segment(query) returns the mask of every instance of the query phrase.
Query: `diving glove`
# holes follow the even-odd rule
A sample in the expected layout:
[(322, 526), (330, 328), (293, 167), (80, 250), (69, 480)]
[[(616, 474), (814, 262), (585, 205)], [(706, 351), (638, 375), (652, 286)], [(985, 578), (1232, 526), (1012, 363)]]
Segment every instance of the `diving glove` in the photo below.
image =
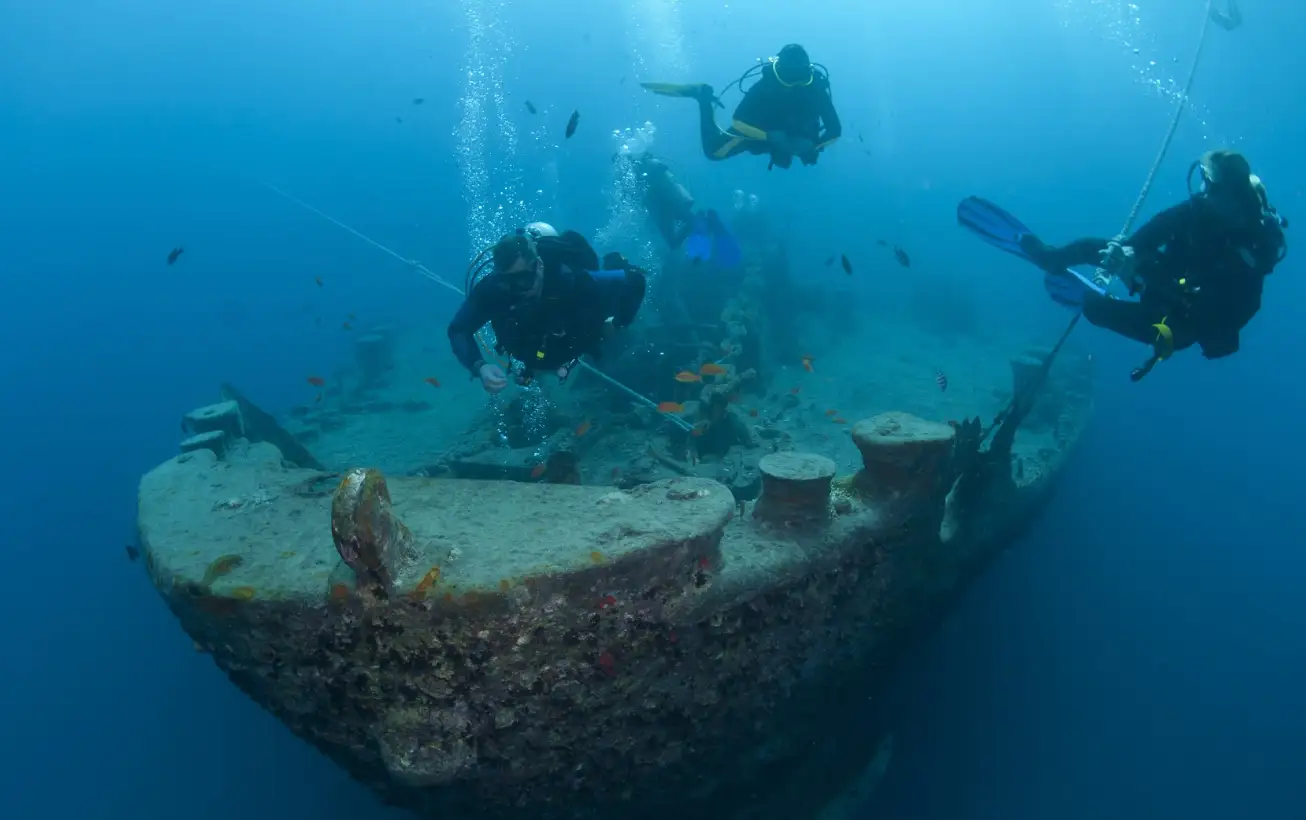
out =
[(1109, 281), (1110, 276), (1116, 276), (1132, 288), (1136, 275), (1137, 261), (1134, 249), (1130, 246), (1123, 244), (1124, 236), (1118, 236), (1108, 241), (1106, 248), (1099, 255), (1099, 262), (1101, 270), (1094, 280), (1103, 275)]

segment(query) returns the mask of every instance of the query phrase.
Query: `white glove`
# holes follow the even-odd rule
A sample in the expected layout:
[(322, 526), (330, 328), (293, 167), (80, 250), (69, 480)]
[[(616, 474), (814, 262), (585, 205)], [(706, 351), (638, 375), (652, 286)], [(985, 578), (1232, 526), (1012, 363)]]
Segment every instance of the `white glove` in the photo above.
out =
[(1124, 237), (1120, 236), (1108, 241), (1106, 248), (1099, 255), (1099, 263), (1102, 271), (1107, 277), (1116, 276), (1128, 285), (1133, 282), (1136, 270), (1136, 256), (1133, 248), (1123, 244)]

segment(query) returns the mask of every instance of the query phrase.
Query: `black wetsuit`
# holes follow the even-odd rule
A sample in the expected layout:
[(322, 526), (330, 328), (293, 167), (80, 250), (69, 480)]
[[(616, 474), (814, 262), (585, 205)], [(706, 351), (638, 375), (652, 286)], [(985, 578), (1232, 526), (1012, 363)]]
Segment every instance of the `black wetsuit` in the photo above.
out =
[(634, 161), (634, 169), (643, 177), (646, 187), (644, 201), (651, 220), (670, 248), (675, 249), (681, 245), (693, 226), (694, 199), (685, 187), (675, 179), (674, 175), (666, 164), (649, 154), (644, 154)]
[(539, 298), (523, 297), (504, 286), (504, 280), (493, 272), (476, 283), (448, 327), (448, 334), (455, 357), (477, 379), (484, 360), (474, 335), (488, 322), (495, 332), (497, 352), (523, 362), (525, 376), (537, 369), (553, 369), (572, 366), (581, 355), (600, 356), (606, 321), (610, 318), (618, 329), (631, 325), (642, 303), (646, 287), (645, 274), (613, 253), (605, 257), (602, 271), (596, 252), (584, 237), (570, 230), (557, 237), (540, 237), (535, 245), (544, 265), (544, 283)]
[(700, 126), (703, 151), (709, 159), (722, 160), (744, 153), (757, 155), (772, 154), (773, 164), (786, 168), (792, 163), (792, 155), (777, 148), (776, 132), (781, 132), (790, 138), (808, 140), (813, 146), (799, 157), (805, 165), (816, 164), (820, 150), (841, 136), (842, 128), (833, 104), (828, 76), (822, 71), (814, 70), (810, 84), (785, 86), (776, 75), (774, 63), (763, 64), (759, 78), (748, 90), (734, 112), (732, 124), (725, 132), (716, 125), (712, 99), (700, 99)]
[[(1153, 325), (1163, 322), (1172, 330), (1175, 351), (1198, 343), (1207, 359), (1223, 357), (1238, 351), (1240, 331), (1260, 309), (1264, 279), (1286, 255), (1286, 241), (1278, 220), (1269, 213), (1235, 226), (1200, 197), (1193, 197), (1156, 215), (1123, 243), (1135, 249), (1136, 274), (1144, 285), (1139, 302), (1128, 301), (1090, 293), (1083, 305), (1083, 314), (1091, 323), (1143, 343), (1152, 344), (1158, 335)], [(1039, 265), (1050, 270), (1098, 263), (1108, 240), (1087, 237), (1060, 248), (1034, 247), (1029, 255)]]

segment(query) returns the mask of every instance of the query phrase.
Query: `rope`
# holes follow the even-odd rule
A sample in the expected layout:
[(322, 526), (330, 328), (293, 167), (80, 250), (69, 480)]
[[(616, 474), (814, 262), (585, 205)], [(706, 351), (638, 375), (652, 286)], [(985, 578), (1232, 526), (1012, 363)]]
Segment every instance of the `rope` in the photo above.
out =
[[(463, 290), (431, 270), (417, 260), (408, 259), (328, 214), (281, 189), (267, 182), (261, 182), (266, 188), (324, 219), (403, 263), (425, 277), (465, 298), (466, 294)], [(637, 401), (644, 404), (663, 415), (685, 431), (691, 431), (693, 426), (677, 415), (661, 412), (655, 402), (614, 379), (587, 362), (580, 360), (577, 365), (624, 392)], [(484, 348), (484, 343), (478, 335), (477, 342)]]
[[(1207, 0), (1197, 43), (1183, 89), (1177, 102), (1174, 113), (1152, 166), (1119, 234), (1120, 239), (1128, 235), (1137, 219), (1147, 198), (1170, 147), (1186, 107), (1210, 28), (1214, 0)], [(1024, 398), (1034, 395), (1043, 385), (1055, 359), (1082, 317), (1082, 307), (1074, 315), (1045, 360), (1039, 372), (1022, 394), (1013, 395), (1011, 402), (1000, 412), (991, 426), (982, 434), (981, 443), (1008, 418)], [(1155, 363), (1155, 358), (1139, 370), (1149, 371)]]

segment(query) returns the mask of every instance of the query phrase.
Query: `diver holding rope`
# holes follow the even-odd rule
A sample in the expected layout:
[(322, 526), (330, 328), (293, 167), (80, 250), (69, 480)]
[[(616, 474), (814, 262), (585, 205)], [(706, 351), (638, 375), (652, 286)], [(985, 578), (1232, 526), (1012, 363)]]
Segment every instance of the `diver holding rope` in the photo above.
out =
[[(958, 222), (988, 243), (1028, 261), (1045, 271), (1044, 286), (1055, 302), (1081, 310), (1090, 323), (1152, 347), (1152, 357), (1130, 375), (1136, 382), (1175, 352), (1197, 344), (1207, 359), (1221, 358), (1239, 351), (1241, 331), (1260, 310), (1265, 279), (1287, 255), (1286, 220), (1271, 203), (1265, 186), (1242, 154), (1226, 148), (1207, 152), (1189, 166), (1189, 198), (1158, 213), (1129, 236), (1083, 238), (1060, 247), (1048, 246), (1020, 221), (996, 205), (978, 197), (968, 197), (958, 206)], [(1104, 283), (1070, 269), (1079, 266), (1098, 266), (1109, 276), (1117, 277), (1138, 300), (1116, 298), (1108, 293)]]
[[(795, 156), (805, 165), (816, 165), (821, 152), (841, 136), (842, 127), (833, 103), (828, 70), (812, 62), (802, 45), (788, 44), (777, 55), (752, 67), (723, 90), (723, 94), (735, 85), (745, 94), (734, 112), (731, 126), (724, 131), (716, 124), (714, 107), (725, 107), (709, 84), (641, 83), (645, 89), (664, 96), (693, 98), (699, 103), (701, 141), (704, 154), (711, 160), (724, 160), (741, 154), (770, 155), (768, 170), (774, 167), (789, 168)], [(745, 91), (742, 83), (754, 77), (757, 81)]]
[(447, 328), (454, 356), (489, 393), (498, 393), (507, 386), (507, 374), (501, 365), (485, 361), (476, 337), (481, 328), (490, 323), (496, 338), (495, 352), (518, 361), (517, 383), (528, 384), (538, 369), (554, 370), (560, 381), (565, 381), (582, 356), (601, 357), (603, 343), (633, 322), (644, 300), (647, 273), (613, 251), (600, 260), (587, 239), (572, 230), (560, 234), (549, 224), (536, 221), (482, 250), (468, 266), (464, 302)]

